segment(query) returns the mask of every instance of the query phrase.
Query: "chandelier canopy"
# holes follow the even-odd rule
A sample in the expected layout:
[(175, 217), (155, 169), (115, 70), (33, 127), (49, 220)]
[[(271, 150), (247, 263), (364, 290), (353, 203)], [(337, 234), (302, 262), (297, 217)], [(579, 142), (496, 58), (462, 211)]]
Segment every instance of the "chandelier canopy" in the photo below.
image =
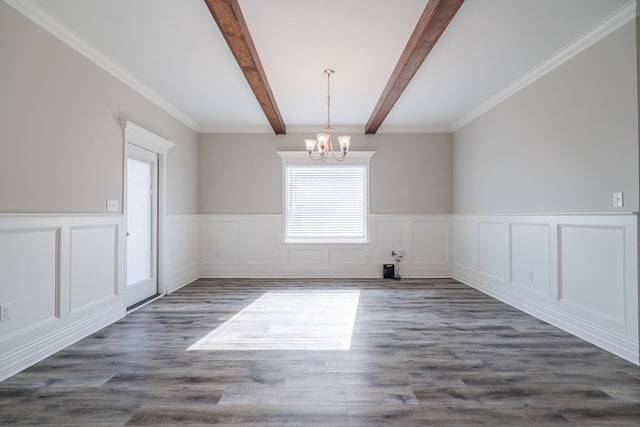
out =
[(346, 135), (338, 136), (338, 139), (340, 148), (340, 152), (338, 155), (334, 150), (332, 140), (332, 134), (333, 130), (330, 121), (330, 77), (335, 71), (332, 69), (327, 69), (323, 71), (327, 76), (327, 124), (324, 133), (318, 133), (316, 136), (317, 139), (305, 139), (305, 144), (307, 152), (312, 160), (326, 162), (329, 151), (335, 160), (340, 161), (344, 160), (348, 152), (350, 145), (350, 136)]

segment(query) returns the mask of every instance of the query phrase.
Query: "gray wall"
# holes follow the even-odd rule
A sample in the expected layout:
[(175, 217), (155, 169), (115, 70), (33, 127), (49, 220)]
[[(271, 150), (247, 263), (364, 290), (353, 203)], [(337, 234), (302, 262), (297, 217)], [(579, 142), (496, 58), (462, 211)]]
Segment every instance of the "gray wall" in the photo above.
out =
[[(200, 134), (199, 141), (199, 212), (209, 214), (281, 213), (283, 208), (282, 195), (282, 162), (276, 151), (304, 151), (304, 139), (313, 135), (291, 133), (282, 137), (269, 134)], [(370, 172), (370, 212), (374, 214), (395, 213), (413, 214), (436, 213), (452, 213), (452, 151), (450, 134), (382, 134), (371, 136), (352, 134), (352, 150), (376, 152), (371, 161)]]
[[(632, 22), (453, 134), (381, 134), (370, 136), (352, 134), (354, 150), (377, 151), (371, 162), (370, 208), (372, 213), (548, 213), (617, 211), (611, 205), (611, 192), (625, 192), (625, 211), (638, 210), (638, 90), (636, 25)], [(130, 120), (177, 144), (168, 155), (168, 213), (281, 213), (282, 209), (281, 163), (276, 150), (301, 150), (304, 134), (275, 135), (267, 134), (198, 134), (0, 1), (0, 161), (0, 213), (103, 213), (106, 199), (122, 199), (122, 139), (118, 120)]]
[[(638, 79), (636, 59), (635, 21), (623, 27), (456, 132), (453, 137), (454, 179), (454, 213), (576, 213), (638, 210)], [(612, 207), (612, 192), (624, 192), (625, 206), (621, 209)]]
[(123, 178), (123, 153), (122, 132), (117, 120), (129, 120), (175, 143), (168, 157), (167, 211), (171, 213), (195, 213), (197, 209), (197, 134), (187, 127), (4, 3), (0, 2), (0, 125), (2, 135), (0, 142), (0, 213), (105, 213), (107, 199), (122, 200)]

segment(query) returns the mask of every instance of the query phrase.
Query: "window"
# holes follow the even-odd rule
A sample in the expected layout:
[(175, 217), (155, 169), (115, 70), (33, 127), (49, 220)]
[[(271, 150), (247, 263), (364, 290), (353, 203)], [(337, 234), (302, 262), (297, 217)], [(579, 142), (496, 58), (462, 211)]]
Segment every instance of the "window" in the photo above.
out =
[(369, 152), (366, 161), (357, 161), (358, 156), (349, 163), (320, 164), (309, 161), (285, 162), (284, 171), (285, 217), (285, 242), (315, 243), (341, 242), (346, 243), (363, 243), (367, 241), (367, 218), (368, 196), (367, 192), (368, 162)]

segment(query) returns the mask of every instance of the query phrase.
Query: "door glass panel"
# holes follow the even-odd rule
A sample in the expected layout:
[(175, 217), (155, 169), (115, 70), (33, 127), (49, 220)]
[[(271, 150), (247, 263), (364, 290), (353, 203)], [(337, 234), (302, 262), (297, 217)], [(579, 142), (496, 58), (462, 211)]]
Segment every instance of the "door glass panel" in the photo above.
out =
[(128, 174), (127, 178), (128, 186), (127, 230), (129, 234), (127, 240), (127, 284), (130, 285), (152, 277), (152, 243), (152, 196), (151, 192), (152, 180), (152, 164), (132, 158), (128, 158)]

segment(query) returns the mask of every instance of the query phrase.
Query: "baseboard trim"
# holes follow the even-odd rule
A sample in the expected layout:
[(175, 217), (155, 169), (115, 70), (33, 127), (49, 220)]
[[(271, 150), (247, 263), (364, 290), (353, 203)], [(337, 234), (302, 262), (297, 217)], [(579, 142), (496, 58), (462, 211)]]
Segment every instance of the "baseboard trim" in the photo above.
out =
[(466, 285), (550, 324), (558, 328), (605, 350), (636, 365), (640, 365), (640, 343), (602, 329), (583, 320), (545, 305), (540, 304), (521, 296), (516, 296), (501, 292), (489, 286), (484, 286), (463, 273), (454, 272), (453, 279), (457, 280)]
[(170, 294), (192, 283), (203, 276), (200, 274), (189, 274), (191, 275), (184, 276), (174, 282), (167, 287), (167, 294)]
[(0, 358), (0, 382), (35, 364), (61, 350), (125, 317), (126, 311), (122, 305), (114, 305), (93, 315), (76, 322), (70, 324), (63, 328), (41, 338), (34, 342), (25, 345), (5, 355)]
[[(304, 278), (332, 279), (336, 278), (375, 279), (383, 277), (383, 263), (373, 264), (333, 265), (314, 266), (306, 264), (301, 265), (279, 264), (250, 265), (244, 264), (231, 264), (203, 265), (199, 277), (204, 278)], [(451, 277), (451, 272), (447, 267), (419, 268), (412, 266), (402, 266), (400, 273), (404, 278), (434, 278)]]

